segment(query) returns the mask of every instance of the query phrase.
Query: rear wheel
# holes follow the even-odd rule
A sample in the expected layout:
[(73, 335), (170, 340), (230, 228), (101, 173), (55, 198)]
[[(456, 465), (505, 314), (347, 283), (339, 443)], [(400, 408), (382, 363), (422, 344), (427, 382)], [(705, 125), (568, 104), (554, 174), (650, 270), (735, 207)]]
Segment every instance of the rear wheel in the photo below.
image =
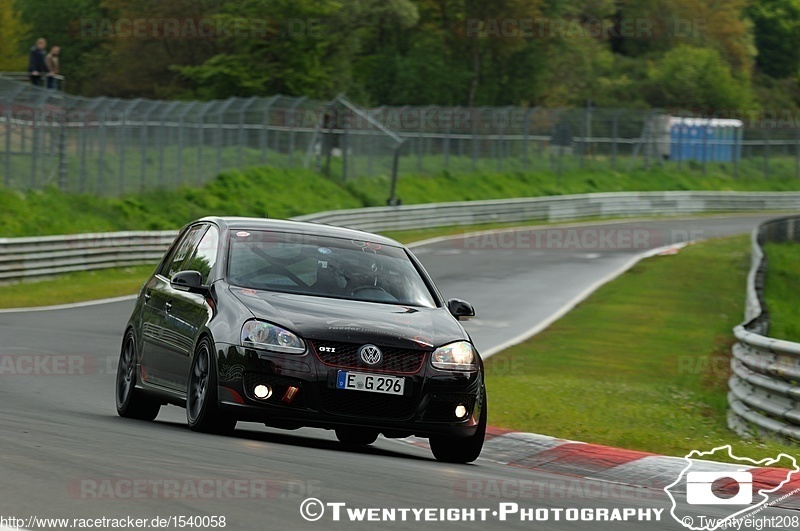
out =
[(187, 422), (192, 431), (221, 434), (233, 432), (237, 421), (233, 418), (224, 416), (218, 405), (217, 371), (213, 356), (213, 348), (208, 338), (203, 338), (198, 345), (192, 363), (188, 380), (186, 406)]
[(468, 463), (474, 461), (479, 457), (484, 443), (487, 423), (487, 403), (485, 389), (481, 396), (481, 416), (475, 434), (469, 437), (433, 436), (429, 438), (430, 448), (435, 458), (440, 461), (452, 463)]
[(378, 430), (374, 430), (363, 428), (337, 428), (335, 432), (337, 439), (343, 444), (349, 446), (367, 446), (372, 444), (376, 441), (379, 434)]
[(136, 388), (136, 343), (133, 333), (129, 331), (124, 338), (119, 360), (116, 379), (116, 410), (121, 417), (152, 421), (157, 417), (161, 404), (140, 390)]

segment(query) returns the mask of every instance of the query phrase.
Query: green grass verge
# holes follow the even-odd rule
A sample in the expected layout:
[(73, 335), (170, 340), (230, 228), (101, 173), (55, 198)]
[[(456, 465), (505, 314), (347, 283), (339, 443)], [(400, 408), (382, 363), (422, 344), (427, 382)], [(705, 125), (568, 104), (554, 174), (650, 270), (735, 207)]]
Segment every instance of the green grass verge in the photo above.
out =
[(0, 286), (0, 308), (14, 308), (64, 304), (136, 294), (149, 275), (153, 272), (155, 265), (138, 266), (71, 273), (44, 280)]
[[(238, 215), (283, 218), (327, 210), (383, 205), (388, 195), (389, 182), (387, 177), (360, 178), (343, 183), (337, 180), (328, 179), (311, 170), (260, 167), (226, 172), (202, 187), (159, 190), (116, 198), (93, 195), (69, 195), (52, 188), (28, 192), (0, 189), (0, 237), (28, 236), (103, 231), (149, 229), (173, 229), (204, 215)], [(405, 204), (616, 191), (700, 190), (780, 191), (800, 190), (800, 179), (795, 179), (793, 171), (776, 172), (775, 177), (768, 180), (757, 174), (750, 175), (743, 172), (739, 179), (713, 166), (705, 176), (687, 164), (681, 172), (673, 167), (640, 168), (628, 173), (601, 168), (571, 169), (559, 177), (551, 171), (493, 173), (489, 170), (456, 174), (445, 171), (430, 175), (403, 176), (398, 183), (398, 195)]]
[(770, 318), (770, 325), (769, 336), (796, 342), (800, 341), (800, 273), (797, 268), (800, 261), (800, 245), (792, 242), (784, 243), (767, 243), (764, 248), (768, 261), (768, 266), (765, 284), (765, 299)]
[(487, 360), (487, 383), (491, 406), (491, 425), (512, 429), (680, 457), (694, 449), (709, 449), (722, 444), (733, 444), (735, 454), (760, 458), (783, 451), (796, 453), (797, 448), (766, 441), (744, 441), (726, 428), (726, 395), (733, 327), (743, 319), (742, 303), (749, 263), (749, 236), (708, 241), (683, 249), (678, 255), (649, 258), (606, 286), (539, 335)]

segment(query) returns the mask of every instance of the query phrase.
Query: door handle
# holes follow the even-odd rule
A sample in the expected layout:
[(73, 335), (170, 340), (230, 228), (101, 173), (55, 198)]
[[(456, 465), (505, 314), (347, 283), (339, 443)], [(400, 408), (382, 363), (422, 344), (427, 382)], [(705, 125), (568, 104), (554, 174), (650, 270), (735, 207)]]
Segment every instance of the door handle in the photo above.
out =
[(150, 292), (146, 292), (144, 296), (144, 299), (146, 303), (150, 301), (151, 297), (151, 296)]
[(167, 301), (169, 302), (166, 302), (165, 307), (166, 311), (169, 312), (171, 311), (173, 305), (171, 301)]

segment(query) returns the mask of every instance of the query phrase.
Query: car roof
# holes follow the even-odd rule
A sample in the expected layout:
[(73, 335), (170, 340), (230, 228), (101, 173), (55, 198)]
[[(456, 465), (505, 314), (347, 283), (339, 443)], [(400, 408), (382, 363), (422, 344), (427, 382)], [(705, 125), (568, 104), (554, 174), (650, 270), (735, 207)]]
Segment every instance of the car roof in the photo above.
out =
[(381, 244), (402, 247), (401, 243), (389, 238), (368, 232), (336, 226), (316, 223), (264, 218), (242, 217), (221, 217), (209, 216), (196, 221), (214, 222), (223, 229), (234, 230), (267, 230), (280, 232), (301, 233), (338, 238), (363, 240)]

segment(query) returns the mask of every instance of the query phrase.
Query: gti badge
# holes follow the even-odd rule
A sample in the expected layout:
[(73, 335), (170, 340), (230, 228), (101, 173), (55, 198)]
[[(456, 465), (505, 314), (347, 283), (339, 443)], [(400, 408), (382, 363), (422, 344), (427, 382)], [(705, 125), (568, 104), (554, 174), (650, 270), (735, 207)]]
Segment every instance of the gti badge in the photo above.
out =
[(376, 346), (369, 344), (362, 346), (359, 350), (359, 354), (361, 359), (365, 364), (373, 366), (377, 365), (381, 362), (382, 358), (382, 353), (380, 349)]

